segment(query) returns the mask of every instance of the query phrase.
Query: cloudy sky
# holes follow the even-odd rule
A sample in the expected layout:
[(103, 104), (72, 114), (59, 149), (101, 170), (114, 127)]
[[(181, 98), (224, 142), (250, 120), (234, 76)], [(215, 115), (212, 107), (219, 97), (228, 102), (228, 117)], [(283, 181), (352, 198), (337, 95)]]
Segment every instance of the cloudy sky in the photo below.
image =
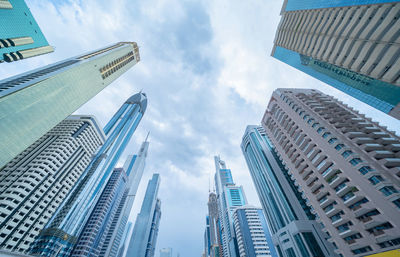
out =
[(135, 219), (148, 180), (153, 172), (161, 173), (161, 185), (159, 196), (162, 201), (162, 217), (157, 246), (157, 257), (159, 248), (170, 247), (181, 256), (200, 256), (202, 252), (207, 198), (210, 180), (215, 172), (213, 156), (220, 155), (231, 169), (236, 183), (244, 186), (249, 204), (260, 205), (240, 148), (241, 139), (247, 124), (259, 124), (273, 89), (281, 87), (315, 88), (335, 96), (392, 129), (399, 132), (400, 122), (391, 118), (332, 88), (270, 57), (275, 30), (280, 19), (279, 12), (283, 1), (250, 0), (246, 1), (234, 0), (201, 1), (155, 0), (138, 1), (128, 0), (61, 0), (31, 0), (27, 3), (49, 42), (57, 50), (51, 54), (1, 66), (0, 79), (121, 41), (136, 41), (140, 47), (141, 62), (134, 67), (78, 110), (76, 114), (94, 114), (103, 126), (127, 98), (141, 89), (148, 95), (148, 108), (140, 125), (120, 164), (124, 161), (127, 154), (136, 153), (147, 132), (151, 131), (149, 154), (146, 168), (131, 218)]

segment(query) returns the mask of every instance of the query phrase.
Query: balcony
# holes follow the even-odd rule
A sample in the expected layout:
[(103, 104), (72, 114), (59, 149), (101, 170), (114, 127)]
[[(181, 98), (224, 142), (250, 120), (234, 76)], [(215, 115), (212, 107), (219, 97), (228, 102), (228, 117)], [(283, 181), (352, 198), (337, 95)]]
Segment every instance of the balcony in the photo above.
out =
[(346, 178), (345, 177), (341, 177), (339, 174), (337, 177), (332, 180), (329, 184), (332, 188), (336, 187), (338, 185), (342, 182), (346, 180)]
[(351, 139), (358, 138), (362, 138), (367, 136), (367, 134), (362, 132), (350, 132), (346, 135)]
[(376, 142), (373, 138), (365, 137), (360, 137), (362, 138), (357, 138), (355, 139), (355, 143), (357, 143), (359, 145), (370, 143), (376, 143)]
[(373, 132), (369, 134), (371, 136), (375, 138), (390, 138), (390, 134), (389, 136), (386, 132)]
[(385, 148), (388, 150), (396, 152), (400, 151), (400, 144), (388, 144), (390, 145), (386, 145)]
[(394, 157), (394, 153), (386, 150), (378, 150), (371, 152), (372, 156), (377, 159), (390, 158)]
[(381, 137), (380, 142), (385, 145), (390, 144), (396, 144), (400, 143), (399, 140), (396, 139), (391, 137), (386, 137), (388, 138), (382, 138)]
[(391, 168), (400, 166), (400, 158), (386, 158), (382, 160), (383, 166), (384, 164), (387, 168)]
[(374, 143), (367, 143), (369, 144), (365, 144), (361, 147), (365, 149), (364, 150), (368, 152), (376, 150), (382, 150), (386, 148), (383, 145)]
[(362, 130), (367, 133), (377, 132), (381, 131), (379, 128), (375, 127), (366, 127)]

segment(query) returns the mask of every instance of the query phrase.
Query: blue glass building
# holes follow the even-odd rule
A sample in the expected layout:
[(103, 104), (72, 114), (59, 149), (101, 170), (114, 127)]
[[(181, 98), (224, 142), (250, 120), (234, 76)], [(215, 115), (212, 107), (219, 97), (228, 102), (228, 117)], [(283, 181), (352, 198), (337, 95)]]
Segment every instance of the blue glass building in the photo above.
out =
[[(22, 152), (46, 133), (120, 76), (140, 60), (137, 44), (133, 42), (121, 42), (114, 45), (71, 58), (37, 69), (8, 78), (0, 81), (0, 132), (0, 140), (1, 144), (0, 151), (0, 169), (4, 166), (18, 154)], [(2, 21), (0, 29), (4, 22), (1, 14)]]
[(400, 62), (399, 27), (398, 10), (400, 2), (392, 0), (333, 0), (329, 1), (311, 0), (285, 0), (281, 12), (282, 18), (277, 31), (272, 52), (272, 56), (358, 99), (383, 112), (400, 120)]
[(138, 93), (129, 98), (121, 107), (107, 124), (104, 129), (107, 138), (105, 142), (101, 147), (79, 179), (71, 192), (67, 197), (33, 244), (31, 253), (43, 256), (68, 256), (76, 244), (78, 237), (89, 217), (89, 216), (101, 194), (114, 168), (142, 118), (147, 106), (147, 96), (143, 93)]
[(125, 256), (146, 257), (153, 257), (158, 232), (158, 228), (161, 216), (161, 201), (157, 198), (160, 182), (160, 178), (159, 174), (155, 173), (152, 178), (149, 182), (146, 190), (145, 197), (142, 204), (141, 210), (137, 217), (134, 228), (133, 229), (132, 234)]
[(313, 256), (337, 256), (331, 243), (326, 240), (327, 235), (322, 232), (322, 227), (316, 221), (316, 216), (308, 204), (295, 180), (292, 178), (277, 154), (274, 147), (268, 138), (264, 129), (260, 126), (248, 126), (243, 137), (241, 147), (247, 163), (261, 203), (266, 216), (267, 223), (271, 234), (273, 243), (280, 257), (288, 257), (301, 256), (308, 257)]
[(236, 186), (232, 177), (231, 170), (226, 168), (225, 162), (218, 157), (220, 156), (214, 156), (216, 170), (215, 177), (216, 192), (218, 204), (218, 210), (219, 214), (218, 221), (220, 231), (219, 232), (223, 252), (223, 256), (232, 257), (238, 256), (238, 251), (233, 224), (233, 213), (236, 208), (247, 204), (247, 202), (242, 186)]
[(47, 41), (41, 30), (25, 2), (22, 0), (2, 0), (0, 3), (0, 14), (1, 20), (0, 29), (1, 33), (0, 38), (0, 62), (11, 62), (39, 55), (49, 53), (54, 51), (53, 47), (49, 46)]

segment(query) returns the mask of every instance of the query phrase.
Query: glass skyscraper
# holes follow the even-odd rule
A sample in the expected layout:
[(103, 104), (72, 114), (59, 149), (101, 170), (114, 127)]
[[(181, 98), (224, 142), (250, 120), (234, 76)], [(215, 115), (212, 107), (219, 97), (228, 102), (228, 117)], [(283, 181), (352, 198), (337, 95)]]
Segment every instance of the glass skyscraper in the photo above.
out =
[(24, 0), (0, 0), (0, 16), (2, 19), (1, 26), (0, 49), (0, 62), (11, 62), (43, 54), (49, 53), (54, 51), (53, 47), (50, 47), (28, 7)]
[(73, 115), (64, 120), (9, 162), (0, 172), (0, 248), (9, 251), (25, 253), (71, 190), (90, 162), (92, 157), (105, 141), (104, 133), (93, 116), (83, 115)]
[(158, 193), (160, 182), (160, 174), (155, 173), (152, 178), (148, 183), (144, 199), (142, 205), (141, 210), (137, 217), (126, 253), (124, 256), (147, 257), (153, 257), (157, 238), (159, 224), (161, 216), (161, 202), (158, 198)]
[(400, 3), (394, 0), (338, 0), (332, 1), (310, 0), (285, 0), (281, 12), (282, 18), (276, 33), (272, 56), (370, 105), (375, 108), (400, 120), (400, 54), (399, 33), (400, 21), (398, 14)]
[(105, 142), (93, 158), (89, 165), (81, 176), (71, 192), (67, 197), (36, 240), (31, 249), (31, 254), (39, 254), (43, 256), (68, 256), (76, 244), (79, 235), (88, 219), (91, 212), (121, 155), (125, 149), (138, 125), (147, 107), (147, 96), (143, 93), (138, 93), (129, 98), (114, 115), (104, 128), (104, 132), (107, 137)]
[(261, 203), (265, 213), (273, 243), (280, 257), (305, 256), (337, 256), (333, 251), (333, 245), (326, 240), (327, 235), (322, 232), (322, 227), (316, 221), (316, 217), (308, 203), (308, 201), (300, 191), (296, 181), (290, 176), (289, 172), (285, 167), (274, 147), (268, 138), (264, 129), (260, 126), (248, 126), (244, 135), (241, 146)]
[(218, 210), (219, 214), (218, 216), (221, 239), (221, 243), (224, 257), (234, 257), (238, 256), (238, 252), (233, 223), (233, 213), (236, 208), (248, 204), (242, 187), (235, 184), (232, 177), (231, 170), (226, 168), (226, 164), (219, 156), (215, 156), (214, 158), (216, 170), (215, 177), (216, 192), (218, 204)]
[(121, 42), (96, 51), (74, 57), (0, 81), (0, 140), (1, 144), (0, 151), (0, 169), (20, 153), (98, 93), (140, 60), (137, 44), (133, 42)]

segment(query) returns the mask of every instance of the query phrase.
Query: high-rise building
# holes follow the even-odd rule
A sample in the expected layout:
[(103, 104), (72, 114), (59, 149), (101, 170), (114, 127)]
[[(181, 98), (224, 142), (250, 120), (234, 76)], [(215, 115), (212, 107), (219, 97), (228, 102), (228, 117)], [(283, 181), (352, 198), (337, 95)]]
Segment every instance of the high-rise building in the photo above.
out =
[(329, 1), (311, 0), (307, 1), (291, 0), (285, 0), (281, 13), (282, 17), (276, 34), (272, 56), (374, 107), (400, 120), (400, 56), (399, 31), (400, 21), (398, 15), (400, 4), (398, 0), (357, 0), (351, 1), (345, 0)]
[(206, 256), (210, 256), (211, 246), (211, 241), (210, 236), (211, 238), (210, 231), (210, 220), (208, 214), (206, 217), (206, 226), (204, 234), (204, 252)]
[(116, 256), (118, 257), (122, 257), (125, 255), (123, 255), (124, 253), (130, 238), (129, 237), (131, 234), (133, 228), (133, 224), (132, 222), (128, 222), (125, 229), (124, 230), (122, 237), (120, 241), (121, 242), (119, 246), (118, 251)]
[(160, 257), (172, 257), (172, 248), (163, 248), (161, 249), (160, 250)]
[(160, 181), (160, 176), (156, 172), (148, 183), (144, 199), (142, 205), (141, 210), (137, 217), (130, 241), (128, 246), (127, 251), (125, 256), (146, 257), (150, 257), (154, 256), (154, 251), (156, 243), (158, 228), (161, 216), (161, 208), (160, 210), (161, 201), (157, 198)]
[(317, 90), (297, 89), (277, 89), (273, 94), (262, 120), (262, 125), (281, 160), (288, 169), (289, 176), (294, 179), (317, 215), (329, 238), (336, 248), (336, 252), (341, 256), (363, 256), (398, 248), (400, 243), (400, 221), (399, 217), (400, 201), (399, 185), (400, 181), (400, 138), (394, 133), (332, 97), (324, 94)]
[(30, 253), (43, 256), (69, 255), (74, 247), (78, 238), (105, 186), (114, 168), (136, 129), (147, 107), (147, 99), (146, 95), (140, 92), (130, 97), (114, 115), (104, 128), (104, 131), (107, 137), (106, 141), (96, 153), (88, 166), (85, 170), (72, 190), (45, 227), (32, 245)]
[(269, 231), (267, 227), (265, 217), (261, 208), (257, 208), (250, 206), (242, 206), (244, 207), (239, 207), (234, 211), (233, 216), (235, 230), (239, 252), (239, 257), (278, 257), (273, 247), (270, 249), (269, 244), (270, 238)]
[(36, 56), (52, 52), (55, 50), (48, 43), (45, 37), (41, 31), (33, 16), (25, 2), (21, 0), (0, 0), (0, 17), (2, 17), (1, 27), (0, 50), (0, 62), (11, 62)]
[(218, 203), (217, 196), (214, 191), (209, 193), (208, 209), (208, 213), (209, 233), (208, 231), (209, 245), (208, 256), (213, 257), (222, 257), (222, 248), (221, 243), (220, 228), (218, 214), (219, 216), (218, 207)]
[(99, 50), (65, 60), (0, 81), (0, 132), (0, 140), (1, 144), (0, 151), (0, 169), (16, 156), (85, 103), (140, 60), (137, 44), (133, 42), (121, 42)]
[(127, 233), (125, 230), (129, 230), (130, 228), (126, 226), (133, 204), (137, 191), (140, 182), (142, 177), (145, 165), (149, 143), (146, 139), (141, 146), (138, 155), (130, 156), (124, 166), (124, 170), (127, 171), (128, 180), (127, 187), (125, 192), (126, 196), (120, 204), (118, 208), (118, 213), (112, 222), (111, 227), (106, 237), (106, 240), (100, 252), (99, 257), (112, 257), (117, 256), (118, 252), (123, 253), (126, 244), (122, 243), (121, 245), (122, 236)]
[(233, 213), (236, 208), (247, 204), (247, 202), (242, 186), (236, 186), (232, 177), (231, 170), (226, 168), (226, 163), (218, 156), (214, 156), (216, 170), (215, 177), (216, 192), (218, 203), (218, 209), (219, 213), (218, 218), (220, 227), (221, 243), (224, 257), (237, 257), (238, 251), (233, 224)]
[(265, 213), (270, 232), (272, 237), (271, 248), (273, 244), (280, 256), (290, 257), (293, 256), (337, 256), (334, 252), (333, 245), (327, 241), (328, 236), (322, 232), (322, 228), (316, 220), (316, 215), (312, 212), (312, 208), (307, 205), (308, 200), (301, 192), (297, 182), (290, 174), (266, 134), (265, 130), (260, 126), (248, 126), (244, 135), (241, 146), (261, 203)]
[(75, 184), (90, 162), (93, 155), (104, 142), (105, 136), (94, 117), (90, 116), (75, 115), (67, 118), (47, 133), (12, 160), (0, 172), (0, 248), (10, 251), (21, 252), (26, 252), (31, 244), (50, 219)]

